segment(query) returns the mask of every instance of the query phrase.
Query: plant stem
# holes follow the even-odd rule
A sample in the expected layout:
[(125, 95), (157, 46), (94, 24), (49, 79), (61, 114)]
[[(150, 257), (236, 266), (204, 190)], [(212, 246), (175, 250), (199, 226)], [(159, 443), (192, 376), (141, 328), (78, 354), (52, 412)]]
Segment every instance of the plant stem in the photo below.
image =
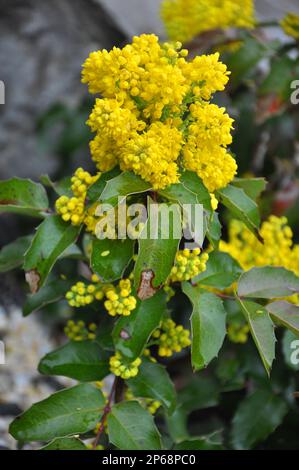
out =
[(114, 397), (118, 381), (118, 377), (115, 377), (112, 386), (108, 399), (103, 411), (103, 414), (100, 421), (100, 425), (95, 438), (93, 442), (92, 447), (94, 449), (97, 447), (99, 440), (105, 428), (105, 425), (107, 418), (108, 415), (111, 410), (111, 404)]

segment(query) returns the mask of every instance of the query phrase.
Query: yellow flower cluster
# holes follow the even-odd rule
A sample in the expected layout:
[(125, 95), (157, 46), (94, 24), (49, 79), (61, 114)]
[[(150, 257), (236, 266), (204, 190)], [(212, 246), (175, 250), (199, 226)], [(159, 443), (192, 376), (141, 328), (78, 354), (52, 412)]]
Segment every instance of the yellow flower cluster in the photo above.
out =
[(255, 24), (254, 4), (253, 0), (164, 0), (162, 3), (161, 14), (169, 37), (173, 40), (178, 40), (184, 42), (189, 41), (199, 34), (210, 30), (219, 29), (226, 29), (230, 27), (253, 28)]
[(154, 415), (162, 405), (160, 401), (149, 398), (140, 397), (136, 398), (133, 393), (130, 389), (127, 389), (125, 393), (125, 399), (128, 400), (137, 400), (144, 408), (148, 410), (150, 414)]
[(157, 36), (143, 34), (121, 49), (115, 47), (109, 52), (104, 50), (91, 53), (83, 66), (82, 81), (88, 84), (90, 93), (101, 93), (102, 99), (98, 98), (87, 122), (96, 135), (90, 145), (91, 155), (100, 171), (106, 171), (118, 164), (123, 171), (131, 171), (140, 176), (151, 185), (155, 191), (179, 181), (180, 172), (185, 168), (196, 172), (211, 192), (224, 186), (232, 179), (236, 171), (236, 163), (228, 153), (227, 147), (231, 142), (232, 121), (223, 109), (209, 103), (214, 92), (224, 90), (229, 74), (225, 65), (220, 62), (218, 53), (196, 57), (190, 61), (185, 60), (189, 52), (181, 48), (181, 44), (160, 44)]
[(128, 379), (137, 375), (139, 371), (139, 367), (141, 363), (142, 362), (140, 358), (135, 359), (135, 360), (130, 363), (127, 363), (124, 359), (119, 351), (116, 351), (116, 354), (110, 358), (110, 368), (111, 372), (117, 376), (121, 377), (123, 379)]
[(229, 340), (234, 343), (246, 343), (248, 339), (248, 336), (250, 329), (248, 325), (242, 325), (234, 323), (230, 323), (228, 326), (227, 332)]
[(153, 338), (158, 340), (158, 354), (162, 357), (171, 357), (174, 353), (179, 352), (184, 348), (191, 345), (190, 336), (189, 330), (184, 329), (182, 325), (178, 325), (171, 319), (165, 319), (162, 323), (159, 329), (155, 330), (153, 334)]
[(104, 297), (106, 298), (104, 305), (107, 311), (111, 316), (120, 315), (128, 316), (136, 308), (137, 300), (133, 295), (130, 295), (132, 291), (131, 280), (129, 279), (124, 279), (120, 280), (117, 286), (110, 284), (105, 284), (101, 283), (99, 277), (95, 274), (93, 274), (91, 279), (92, 283), (85, 284), (85, 283), (81, 281), (72, 286), (70, 290), (66, 294), (66, 298), (70, 306), (75, 307), (82, 307), (88, 305), (97, 300), (101, 301)]
[(76, 322), (70, 319), (67, 323), (66, 327), (64, 329), (65, 334), (72, 340), (76, 341), (80, 341), (87, 340), (87, 339), (92, 340), (96, 338), (95, 331), (97, 329), (97, 325), (93, 323), (90, 324), (86, 326), (85, 322), (84, 321), (80, 321)]
[(130, 279), (121, 279), (116, 287), (112, 285), (106, 290), (105, 294), (107, 299), (104, 303), (104, 305), (109, 314), (112, 316), (118, 315), (129, 316), (136, 307), (137, 302), (136, 298), (132, 295), (130, 295), (132, 290), (131, 283)]
[(207, 253), (203, 253), (200, 255), (201, 249), (197, 248), (192, 251), (188, 249), (180, 250), (176, 253), (175, 264), (172, 268), (169, 279), (170, 282), (177, 282), (188, 281), (193, 278), (206, 269), (206, 264), (208, 260), (209, 256)]
[(80, 281), (71, 287), (70, 291), (67, 292), (65, 296), (68, 302), (71, 307), (82, 307), (90, 304), (96, 300), (102, 300), (104, 296), (104, 292), (103, 285), (97, 282), (99, 281), (97, 280), (94, 281), (98, 284), (86, 284)]
[(298, 15), (294, 13), (288, 13), (283, 19), (280, 24), (286, 34), (296, 39), (297, 40), (299, 40), (299, 15)]
[(96, 220), (94, 216), (95, 207), (86, 211), (85, 206), (86, 193), (88, 189), (101, 175), (101, 172), (94, 176), (92, 176), (81, 168), (78, 168), (71, 179), (71, 189), (73, 193), (72, 198), (64, 195), (57, 199), (55, 204), (57, 213), (61, 215), (62, 219), (67, 222), (70, 221), (74, 225), (78, 225), (85, 223), (89, 232), (94, 230), (95, 221), (92, 225), (90, 218)]
[[(229, 227), (229, 237), (228, 242), (220, 241), (219, 250), (229, 253), (232, 257), (236, 259), (244, 270), (248, 270), (254, 267), (259, 267), (268, 265), (275, 266), (282, 266), (298, 275), (299, 275), (299, 245), (293, 245), (293, 234), (291, 228), (287, 225), (288, 221), (285, 217), (277, 217), (272, 215), (262, 224), (260, 233), (264, 241), (263, 245), (242, 222), (235, 220), (232, 221)], [(295, 301), (299, 298), (296, 294), (291, 300)]]
[(212, 104), (203, 105), (198, 103), (190, 105), (191, 118), (195, 120), (189, 125), (189, 133), (186, 144), (183, 151), (183, 159), (185, 168), (195, 172), (199, 175), (203, 182), (210, 192), (213, 192), (220, 187), (225, 187), (233, 178), (237, 170), (237, 165), (233, 157), (227, 152), (226, 147), (232, 142), (231, 131), (233, 120), (225, 113), (225, 109)]

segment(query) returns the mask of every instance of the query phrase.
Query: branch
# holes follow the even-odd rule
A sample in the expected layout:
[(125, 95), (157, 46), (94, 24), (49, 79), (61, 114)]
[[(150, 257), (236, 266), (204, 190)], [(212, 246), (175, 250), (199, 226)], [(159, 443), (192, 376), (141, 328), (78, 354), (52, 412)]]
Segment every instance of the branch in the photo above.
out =
[(95, 450), (98, 444), (100, 438), (105, 428), (105, 424), (107, 419), (107, 417), (111, 410), (111, 405), (116, 389), (118, 381), (118, 377), (115, 377), (112, 386), (108, 399), (103, 411), (103, 414), (100, 421), (100, 425), (95, 438), (92, 445), (93, 450)]

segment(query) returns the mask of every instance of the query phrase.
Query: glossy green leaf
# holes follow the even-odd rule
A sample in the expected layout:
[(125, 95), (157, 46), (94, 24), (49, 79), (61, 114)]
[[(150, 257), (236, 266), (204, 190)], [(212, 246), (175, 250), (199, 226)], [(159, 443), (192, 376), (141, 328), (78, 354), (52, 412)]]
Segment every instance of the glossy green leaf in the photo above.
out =
[(224, 448), (221, 443), (217, 443), (212, 441), (209, 436), (203, 436), (201, 437), (193, 437), (188, 440), (183, 441), (179, 443), (174, 446), (174, 450), (191, 450), (224, 450)]
[(247, 195), (250, 199), (256, 200), (261, 194), (265, 189), (267, 184), (266, 180), (263, 178), (240, 178), (236, 177), (231, 184), (236, 187), (243, 189), (243, 190)]
[(180, 182), (176, 184), (173, 184), (164, 189), (159, 191), (159, 194), (164, 197), (171, 201), (177, 202), (182, 205), (185, 204), (202, 204), (206, 210), (211, 210), (211, 198), (209, 193), (202, 181), (197, 175), (196, 173), (189, 171), (184, 171), (180, 177)]
[(227, 187), (218, 191), (216, 195), (223, 205), (231, 212), (233, 216), (245, 223), (246, 226), (258, 237), (258, 230), (260, 223), (260, 217), (259, 213), (258, 208), (254, 200), (247, 196), (243, 189), (236, 187), (232, 185), (228, 185)]
[(124, 450), (157, 450), (161, 449), (161, 444), (160, 435), (154, 423), (153, 417), (136, 401), (126, 401), (113, 406), (111, 411), (108, 416), (108, 433), (110, 442), (119, 449)]
[(64, 195), (68, 196), (72, 196), (73, 194), (71, 188), (71, 177), (66, 177), (58, 181), (53, 182), (49, 176), (47, 175), (41, 175), (40, 180), (44, 186), (50, 187), (52, 189), (60, 196)]
[(197, 370), (206, 367), (211, 360), (216, 357), (223, 343), (226, 333), (226, 313), (221, 300), (214, 294), (203, 291), (198, 287), (194, 287), (189, 283), (185, 282), (183, 285), (183, 291), (189, 298), (193, 306), (193, 310), (191, 318), (192, 337), (191, 358), (193, 367)]
[(101, 391), (97, 388), (89, 384), (81, 384), (74, 387), (57, 392), (44, 400), (34, 404), (26, 411), (15, 419), (10, 426), (9, 431), (15, 439), (27, 442), (30, 441), (45, 441), (74, 434), (84, 433), (94, 429), (101, 416), (105, 403), (105, 399)]
[(28, 179), (23, 179), (15, 177), (8, 180), (0, 181), (0, 212), (10, 212), (35, 216), (40, 216), (41, 212), (47, 211), (48, 207), (48, 199), (47, 194), (43, 186)]
[[(142, 299), (149, 298), (167, 279), (174, 264), (175, 257), (181, 236), (181, 214), (177, 205), (159, 204), (148, 204), (150, 208), (147, 221), (138, 241), (139, 245), (138, 255), (135, 266), (134, 273), (135, 285), (138, 295)], [(172, 215), (169, 218), (169, 224), (166, 223), (167, 213), (170, 209)], [(167, 231), (167, 225), (169, 225), (169, 231)], [(154, 206), (157, 211), (152, 210)]]
[(214, 249), (218, 249), (220, 238), (221, 240), (222, 231), (222, 227), (220, 222), (218, 213), (213, 211), (212, 213), (208, 214), (207, 220), (206, 235), (209, 241)]
[(32, 293), (37, 292), (44, 284), (52, 268), (56, 261), (70, 245), (72, 245), (79, 235), (80, 227), (76, 227), (62, 221), (58, 215), (53, 215), (46, 218), (39, 226), (29, 248), (25, 254), (24, 265), (24, 269), (26, 272), (26, 279), (30, 287)]
[(23, 307), (23, 315), (26, 316), (33, 312), (33, 311), (41, 309), (47, 305), (58, 301), (63, 298), (73, 283), (73, 282), (60, 279), (53, 281), (51, 281), (43, 287), (36, 293), (28, 296)]
[(299, 291), (299, 278), (293, 272), (281, 267), (266, 266), (266, 267), (253, 268), (243, 273), (240, 278), (238, 284), (238, 295), (241, 297), (259, 298), (270, 299), (277, 298), (291, 295)]
[(75, 437), (67, 437), (63, 438), (59, 438), (55, 439), (39, 450), (43, 450), (48, 451), (55, 450), (87, 450), (87, 449), (83, 442), (79, 439)]
[(234, 449), (241, 450), (250, 449), (265, 439), (282, 423), (283, 419), (287, 412), (287, 408), (286, 404), (282, 398), (274, 394), (272, 390), (267, 390), (261, 389), (255, 391), (253, 394), (247, 397), (241, 402), (233, 419), (233, 424), (231, 436), (232, 444)]
[(92, 242), (91, 265), (92, 270), (105, 282), (111, 282), (121, 278), (124, 271), (133, 257), (134, 249), (134, 241), (128, 238), (124, 239), (107, 239), (96, 239)]
[(235, 87), (239, 85), (241, 81), (247, 78), (256, 71), (256, 67), (255, 67), (260, 60), (265, 57), (266, 45), (252, 36), (247, 36), (243, 42), (240, 48), (234, 53), (229, 55), (226, 62), (228, 68), (232, 73), (232, 85)]
[(151, 185), (135, 174), (130, 172), (124, 172), (112, 179), (108, 180), (104, 189), (100, 197), (100, 201), (111, 204), (112, 206), (116, 206), (119, 202), (119, 198), (123, 199), (127, 196), (133, 194), (142, 193), (147, 191), (151, 189)]
[(220, 289), (224, 289), (232, 285), (239, 277), (242, 272), (242, 270), (240, 266), (229, 254), (217, 251), (213, 251), (209, 256), (209, 259), (207, 263), (206, 270), (194, 278), (194, 280), (202, 285), (213, 287)]
[(283, 300), (279, 301), (276, 301), (268, 304), (266, 307), (272, 318), (274, 322), (287, 328), (294, 332), (295, 334), (299, 335), (299, 307), (293, 304)]
[(276, 340), (274, 332), (274, 326), (266, 309), (259, 304), (251, 301), (245, 301), (238, 299), (239, 304), (249, 326), (252, 336), (257, 348), (267, 373), (269, 375), (273, 361), (275, 358), (275, 346)]
[(0, 272), (5, 272), (13, 269), (18, 267), (22, 265), (24, 260), (24, 254), (29, 247), (31, 242), (32, 238), (31, 236), (25, 236), (21, 237), (6, 245), (0, 250)]
[(112, 170), (102, 173), (99, 179), (92, 185), (88, 188), (87, 195), (87, 202), (91, 204), (97, 201), (101, 196), (106, 185), (109, 180), (111, 180), (120, 174), (120, 170), (119, 167), (114, 167)]
[(45, 355), (41, 360), (38, 367), (39, 372), (45, 375), (53, 375), (69, 377), (83, 382), (96, 381), (101, 380), (110, 373), (109, 364), (109, 354), (105, 351), (94, 341), (90, 341), (71, 341), (65, 345)]
[(174, 386), (165, 367), (159, 364), (144, 360), (139, 369), (139, 372), (137, 376), (128, 380), (128, 384), (133, 393), (136, 398), (140, 397), (151, 398), (160, 401), (171, 413), (174, 409), (176, 401), (176, 394)]
[(152, 297), (144, 301), (139, 301), (135, 310), (127, 317), (123, 317), (118, 320), (113, 331), (113, 339), (116, 349), (120, 351), (125, 356), (132, 361), (139, 357), (145, 347), (148, 340), (153, 332), (159, 325), (163, 315), (166, 310), (166, 297), (164, 291), (160, 291)]

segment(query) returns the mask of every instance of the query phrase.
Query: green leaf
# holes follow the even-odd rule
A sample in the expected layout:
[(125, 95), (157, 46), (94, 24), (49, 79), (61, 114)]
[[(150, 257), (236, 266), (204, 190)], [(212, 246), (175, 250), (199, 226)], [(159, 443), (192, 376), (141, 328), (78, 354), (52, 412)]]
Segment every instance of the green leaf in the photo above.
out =
[(87, 201), (91, 204), (95, 202), (100, 198), (105, 187), (107, 182), (113, 178), (114, 178), (120, 174), (120, 170), (119, 167), (114, 167), (112, 170), (102, 173), (99, 179), (92, 185), (88, 188), (87, 195)]
[(107, 238), (103, 239), (95, 239), (92, 244), (91, 265), (92, 270), (105, 282), (111, 282), (121, 278), (126, 267), (127, 267), (133, 256), (134, 250), (134, 241), (128, 238), (124, 239), (110, 239)]
[(29, 248), (25, 254), (24, 265), (24, 269), (26, 272), (26, 279), (30, 287), (32, 293), (37, 292), (44, 284), (52, 268), (56, 261), (70, 245), (72, 245), (79, 235), (80, 227), (76, 227), (62, 221), (59, 215), (53, 215), (46, 218), (39, 226)]
[(275, 358), (275, 346), (276, 340), (274, 332), (274, 326), (266, 309), (259, 304), (251, 301), (245, 301), (238, 299), (242, 311), (247, 321), (253, 338), (267, 373), (269, 375), (273, 361)]
[(208, 190), (204, 185), (202, 181), (195, 172), (191, 171), (185, 170), (182, 174), (180, 178), (181, 183), (190, 191), (196, 194), (198, 203), (202, 204), (206, 210), (212, 210), (211, 203), (211, 198)]
[(44, 186), (50, 187), (52, 189), (60, 196), (64, 195), (68, 196), (72, 196), (73, 194), (71, 188), (71, 179), (70, 177), (66, 177), (58, 181), (53, 182), (49, 176), (47, 175), (41, 175), (40, 180)]
[(154, 423), (152, 416), (136, 401), (126, 401), (113, 406), (111, 412), (108, 416), (108, 432), (110, 442), (119, 449), (124, 450), (157, 450), (161, 449), (161, 444), (160, 435)]
[(66, 293), (74, 282), (57, 279), (47, 284), (39, 290), (36, 294), (32, 294), (28, 296), (23, 307), (23, 315), (27, 316), (33, 312), (33, 311), (41, 309), (47, 305), (58, 301), (65, 296)]
[(227, 186), (227, 187), (218, 191), (216, 195), (224, 206), (233, 214), (233, 216), (245, 223), (246, 226), (259, 238), (258, 230), (260, 223), (260, 218), (258, 208), (254, 200), (247, 196), (243, 189), (230, 185)]
[(264, 266), (266, 267), (253, 268), (243, 273), (240, 278), (238, 284), (238, 295), (244, 297), (269, 299), (289, 296), (299, 291), (299, 278), (292, 272), (282, 267)]
[[(134, 273), (135, 285), (138, 295), (142, 300), (151, 297), (160, 286), (164, 284), (173, 266), (179, 243), (181, 236), (181, 216), (180, 211), (177, 205), (161, 204), (148, 204), (149, 212), (147, 221), (138, 241), (139, 245), (138, 257), (135, 264)], [(172, 209), (172, 217), (169, 217), (169, 234), (164, 233), (164, 228), (167, 228), (166, 218), (169, 216), (163, 212)], [(153, 210), (154, 206), (157, 210), (157, 212)]]
[(232, 85), (235, 87), (239, 85), (242, 81), (247, 78), (256, 71), (256, 66), (261, 59), (265, 57), (265, 54), (267, 50), (266, 46), (260, 41), (253, 37), (247, 36), (243, 42), (242, 46), (233, 54), (230, 54), (226, 62), (228, 68), (232, 73)]
[(55, 450), (86, 450), (86, 447), (83, 442), (79, 439), (75, 437), (67, 437), (63, 438), (59, 438), (55, 439), (39, 450), (43, 450), (48, 451)]
[(89, 384), (81, 384), (74, 387), (57, 392), (44, 400), (34, 404), (26, 411), (15, 419), (10, 426), (9, 431), (15, 439), (27, 442), (30, 441), (45, 441), (74, 434), (84, 433), (94, 429), (101, 416), (105, 403), (105, 399), (101, 391), (95, 387)]
[(100, 197), (100, 201), (111, 204), (112, 206), (116, 206), (119, 202), (118, 198), (124, 199), (128, 195), (146, 192), (151, 189), (151, 185), (138, 176), (133, 173), (129, 172), (124, 172), (114, 178), (107, 181), (106, 185)]
[(211, 198), (209, 193), (202, 181), (197, 175), (196, 173), (189, 171), (184, 171), (180, 177), (180, 182), (176, 184), (173, 184), (164, 189), (159, 191), (159, 194), (164, 197), (171, 201), (177, 202), (182, 205), (185, 204), (202, 204), (206, 210), (212, 210), (211, 205)]
[(192, 376), (191, 380), (183, 389), (178, 392), (178, 402), (186, 411), (190, 412), (196, 410), (204, 409), (216, 406), (218, 405), (220, 398), (220, 390), (218, 382), (213, 378), (206, 375), (201, 374), (197, 374)]
[(283, 419), (287, 412), (287, 407), (282, 398), (274, 394), (272, 390), (265, 390), (261, 389), (256, 391), (241, 402), (233, 419), (233, 424), (231, 437), (233, 448), (239, 450), (243, 450), (250, 449), (260, 442), (264, 440), (282, 423)]
[(193, 306), (193, 310), (191, 318), (192, 337), (191, 358), (193, 367), (197, 370), (207, 366), (212, 359), (217, 356), (222, 345), (226, 334), (226, 313), (221, 300), (214, 294), (203, 291), (198, 287), (194, 287), (189, 283), (182, 283), (183, 291), (189, 298)]
[(261, 194), (265, 189), (267, 184), (266, 180), (263, 178), (239, 178), (237, 177), (233, 180), (232, 185), (234, 186), (242, 189), (246, 193), (248, 197), (254, 200), (256, 200)]
[(296, 336), (292, 331), (288, 330), (287, 329), (284, 333), (282, 344), (282, 349), (284, 357), (286, 363), (290, 368), (294, 370), (299, 371), (299, 341), (298, 332)]
[(29, 215), (32, 216), (40, 216), (41, 212), (47, 211), (48, 207), (48, 199), (47, 194), (43, 186), (28, 179), (16, 178), (0, 181), (0, 212), (10, 212)]
[(25, 236), (19, 238), (3, 247), (0, 251), (0, 272), (5, 272), (16, 268), (22, 265), (24, 260), (24, 254), (30, 245), (32, 238), (31, 236)]
[(299, 335), (299, 307), (293, 304), (283, 300), (277, 301), (271, 303), (266, 306), (266, 308), (270, 314), (274, 322), (287, 328), (291, 330), (295, 334)]
[(224, 450), (224, 447), (219, 443), (213, 442), (213, 440), (211, 440), (209, 436), (203, 436), (201, 437), (193, 437), (188, 440), (179, 443), (174, 446), (174, 450)]
[(222, 228), (221, 224), (219, 220), (219, 216), (217, 212), (212, 212), (209, 216), (207, 222), (207, 228), (206, 235), (209, 241), (214, 249), (218, 249), (220, 238), (221, 240)]
[(120, 351), (125, 356), (132, 361), (141, 355), (146, 344), (153, 332), (160, 324), (162, 317), (166, 310), (166, 297), (164, 291), (160, 291), (149, 299), (143, 301), (139, 301), (135, 310), (127, 317), (123, 317), (118, 320), (113, 331), (113, 339), (116, 349)]
[(208, 259), (206, 270), (194, 278), (194, 280), (202, 285), (214, 287), (220, 289), (224, 289), (231, 286), (239, 277), (242, 272), (242, 270), (240, 266), (229, 254), (217, 251), (213, 251), (209, 256), (209, 261)]
[(45, 355), (41, 360), (38, 367), (39, 372), (45, 375), (53, 375), (69, 377), (79, 381), (86, 382), (101, 380), (108, 375), (110, 371), (109, 366), (109, 355), (94, 341), (71, 341), (65, 345)]
[(140, 397), (151, 398), (159, 401), (168, 409), (170, 413), (174, 410), (176, 399), (176, 395), (174, 385), (170, 379), (165, 367), (157, 363), (153, 363), (149, 361), (144, 361), (141, 365), (137, 376), (127, 381), (127, 382), (135, 397)]

